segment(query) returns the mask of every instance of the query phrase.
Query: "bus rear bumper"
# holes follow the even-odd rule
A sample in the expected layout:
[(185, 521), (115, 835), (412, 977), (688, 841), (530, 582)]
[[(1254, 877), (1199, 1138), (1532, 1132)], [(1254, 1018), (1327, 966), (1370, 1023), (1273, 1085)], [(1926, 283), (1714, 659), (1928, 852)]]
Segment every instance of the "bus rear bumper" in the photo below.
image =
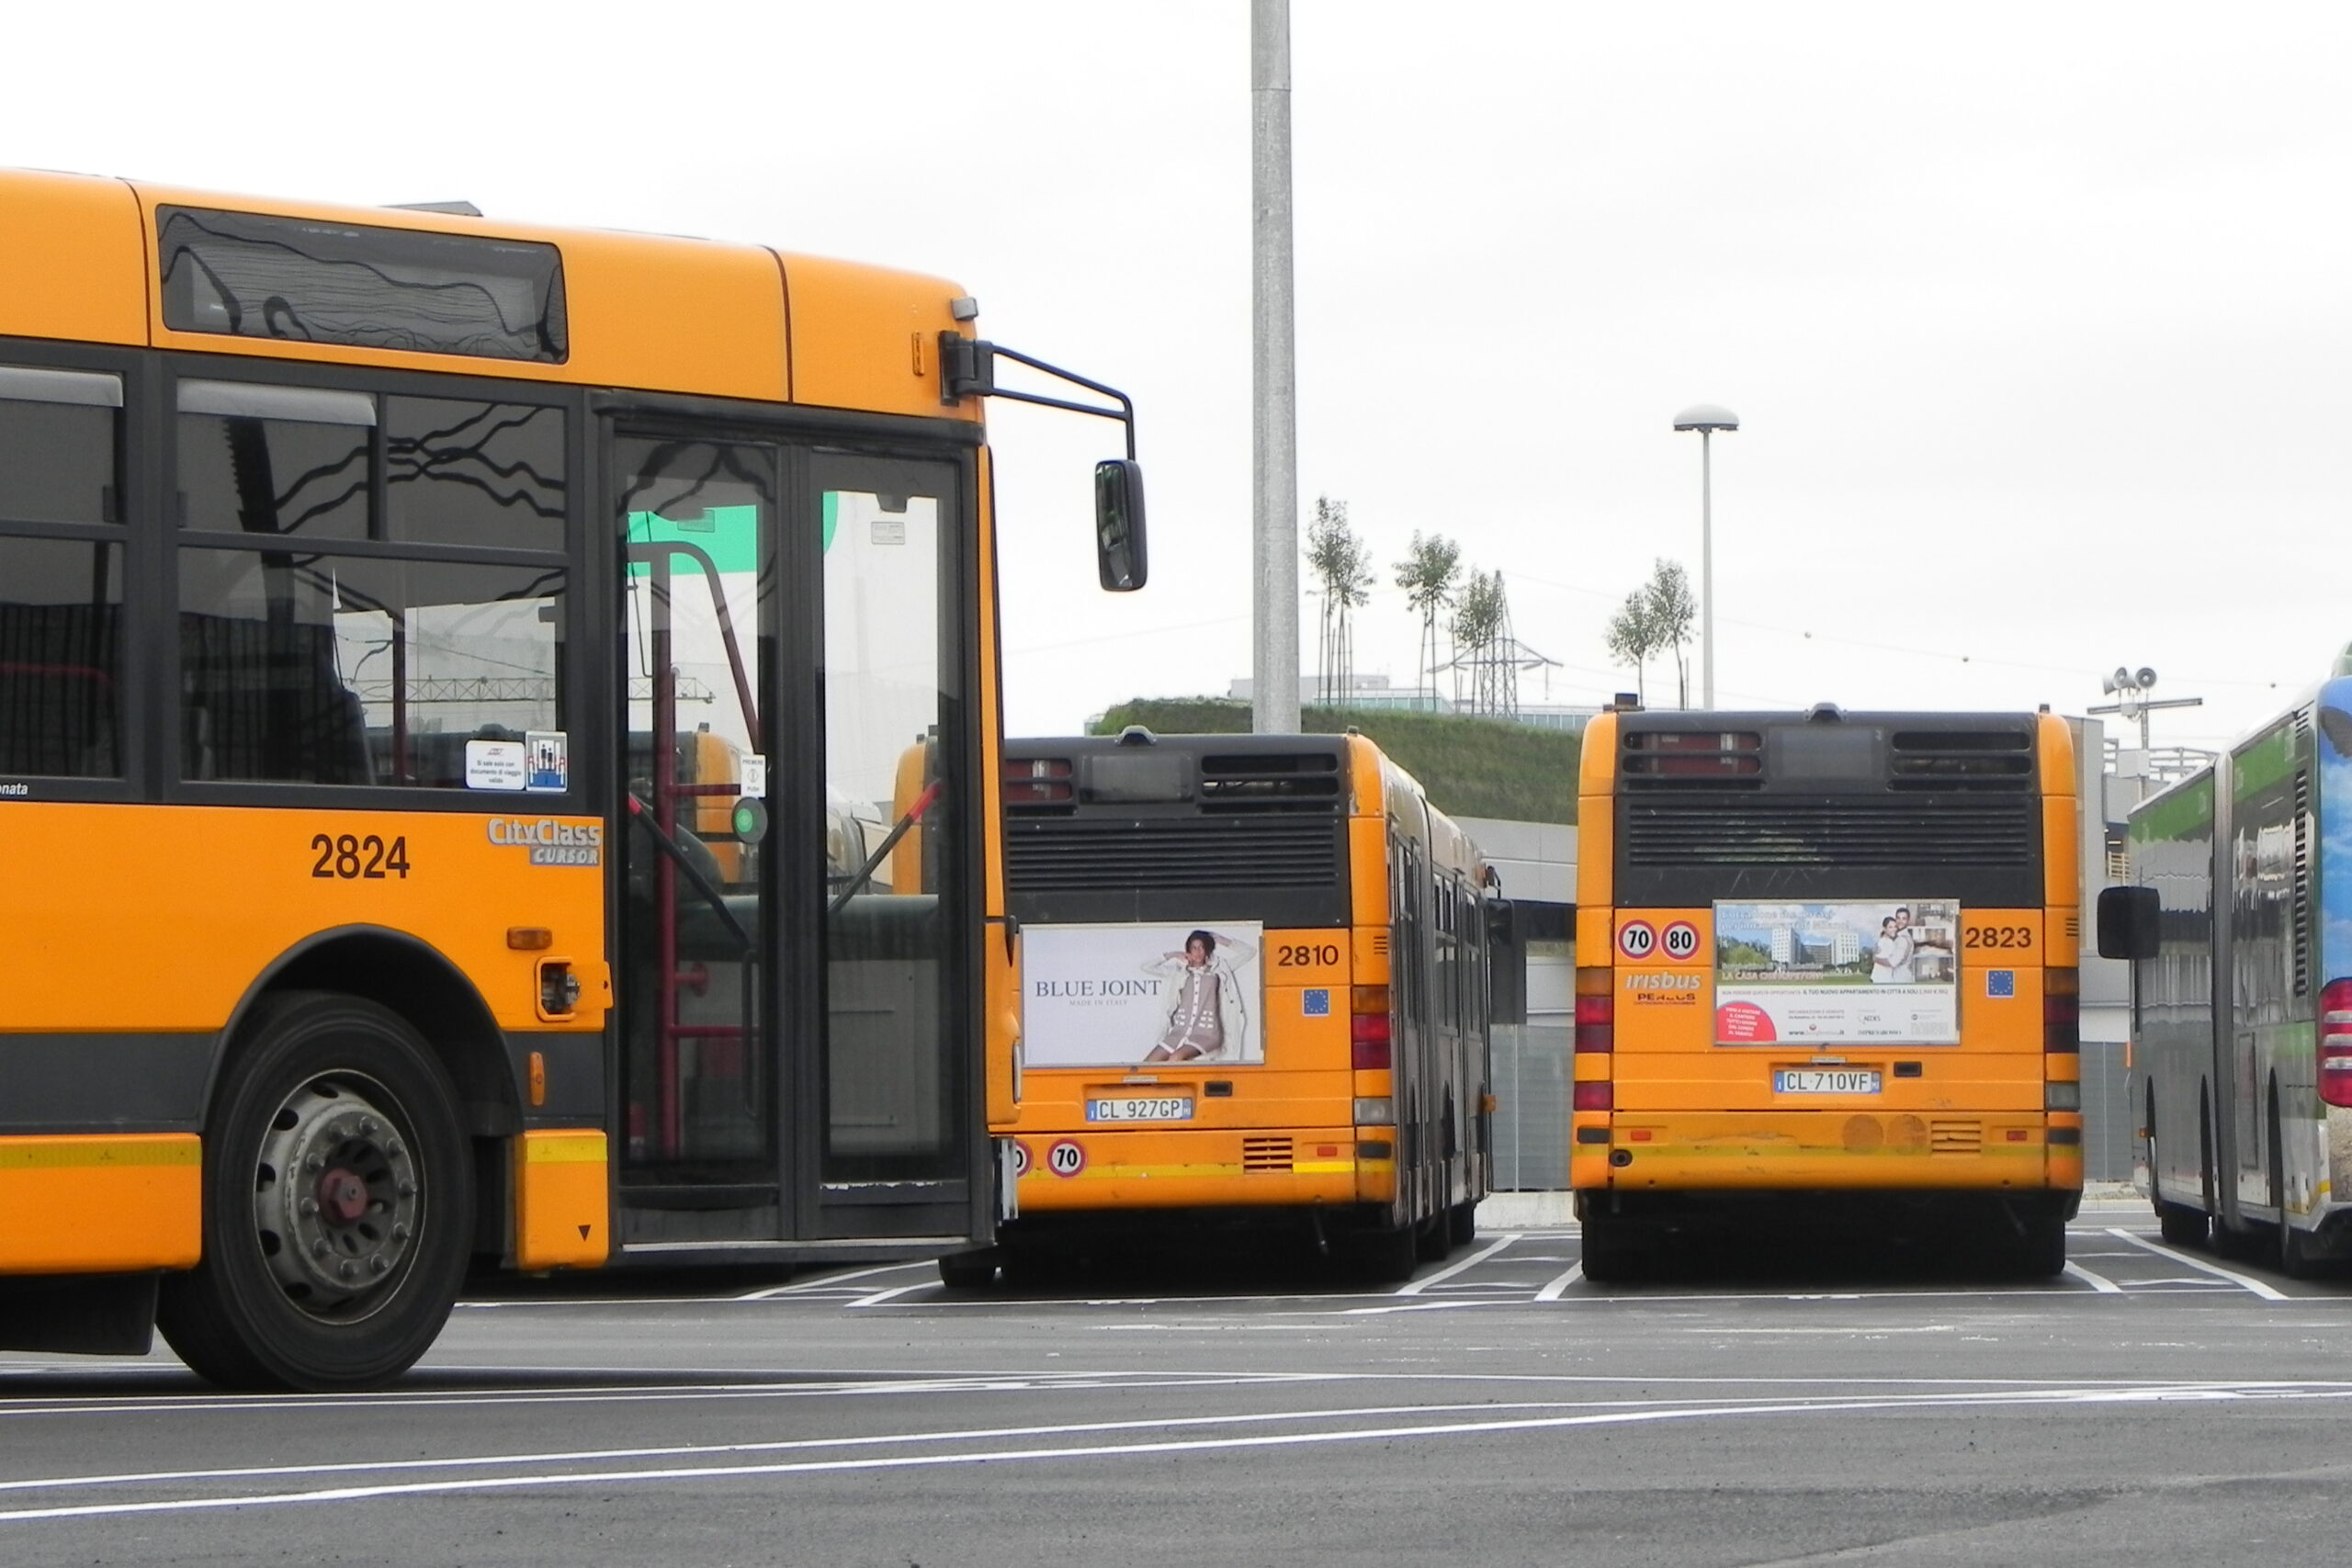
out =
[(2079, 1119), (2028, 1111), (1931, 1114), (1825, 1111), (1711, 1114), (1618, 1111), (1604, 1127), (1582, 1125), (1600, 1119), (1578, 1116), (1572, 1153), (1572, 1186), (1580, 1191), (1647, 1192), (1774, 1192), (1830, 1190), (1931, 1193), (1963, 1190), (1999, 1192), (2067, 1191), (2079, 1198), (2081, 1169)]
[(1395, 1168), (1390, 1160), (1361, 1159), (1357, 1134), (1353, 1128), (1122, 1129), (1060, 1134), (1024, 1132), (1020, 1137), (1024, 1170), (1017, 1187), (1022, 1215), (1123, 1209), (1204, 1209), (1299, 1207), (1352, 1203), (1369, 1195), (1361, 1183), (1374, 1180), (1385, 1200)]

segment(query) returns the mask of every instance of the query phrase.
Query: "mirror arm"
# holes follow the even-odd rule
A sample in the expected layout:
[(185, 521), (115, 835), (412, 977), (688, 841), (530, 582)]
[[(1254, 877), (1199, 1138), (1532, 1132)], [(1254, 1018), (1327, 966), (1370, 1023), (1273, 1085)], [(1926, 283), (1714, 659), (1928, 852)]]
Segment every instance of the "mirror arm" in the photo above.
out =
[[(1125, 429), (1127, 459), (1136, 459), (1135, 418), (1132, 400), (1118, 389), (1016, 351), (945, 330), (940, 335), (940, 360), (943, 369), (943, 399), (953, 403), (965, 396), (989, 396), (1118, 421)], [(1088, 403), (1001, 389), (995, 385), (992, 359), (1001, 356), (1054, 378), (1112, 399), (1119, 405), (1115, 410)]]

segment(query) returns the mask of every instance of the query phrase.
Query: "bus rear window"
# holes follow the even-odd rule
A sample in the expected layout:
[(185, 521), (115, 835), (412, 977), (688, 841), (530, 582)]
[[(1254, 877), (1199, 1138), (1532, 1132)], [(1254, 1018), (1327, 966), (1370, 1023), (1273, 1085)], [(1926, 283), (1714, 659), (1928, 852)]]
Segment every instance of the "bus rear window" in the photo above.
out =
[(560, 364), (569, 352), (560, 254), (549, 244), (164, 206), (157, 211), (164, 325), (175, 331)]

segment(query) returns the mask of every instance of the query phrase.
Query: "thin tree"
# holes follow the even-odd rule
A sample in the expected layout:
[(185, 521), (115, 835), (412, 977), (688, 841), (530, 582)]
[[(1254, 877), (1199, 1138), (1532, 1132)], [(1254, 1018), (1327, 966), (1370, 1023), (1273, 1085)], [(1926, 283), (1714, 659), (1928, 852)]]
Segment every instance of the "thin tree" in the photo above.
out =
[(1642, 589), (1653, 634), (1652, 651), (1671, 650), (1678, 681), (1678, 706), (1689, 708), (1689, 663), (1685, 650), (1698, 610), (1686, 569), (1680, 563), (1659, 558), (1655, 563), (1652, 578)]
[(1610, 620), (1603, 630), (1607, 651), (1615, 661), (1633, 667), (1636, 673), (1636, 698), (1645, 703), (1645, 660), (1661, 647), (1646, 594), (1638, 589), (1629, 594), (1618, 612)]
[(1507, 711), (1498, 665), (1507, 667), (1511, 652), (1501, 646), (1508, 619), (1507, 604), (1499, 570), (1488, 575), (1471, 569), (1455, 595), (1452, 625), (1457, 670), (1466, 662), (1473, 671), (1470, 708), (1474, 713), (1497, 714)]
[(1374, 579), (1369, 549), (1348, 524), (1346, 502), (1319, 495), (1307, 534), (1306, 558), (1320, 585), (1320, 667), (1323, 702), (1343, 701), (1353, 685), (1351, 611), (1367, 604)]
[(1416, 529), (1405, 558), (1396, 563), (1395, 582), (1405, 591), (1408, 604), (1421, 619), (1421, 643), (1417, 657), (1421, 670), (1427, 671), (1434, 708), (1436, 671), (1440, 668), (1437, 653), (1437, 632), (1440, 611), (1450, 606), (1460, 570), (1460, 545), (1437, 534), (1425, 536)]

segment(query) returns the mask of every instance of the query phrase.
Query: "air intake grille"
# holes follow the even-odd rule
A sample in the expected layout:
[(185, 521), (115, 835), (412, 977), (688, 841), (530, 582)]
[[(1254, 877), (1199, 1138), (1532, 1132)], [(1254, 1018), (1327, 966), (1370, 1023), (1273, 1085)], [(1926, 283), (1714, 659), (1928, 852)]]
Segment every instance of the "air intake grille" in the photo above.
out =
[(1009, 886), (1016, 893), (1252, 888), (1336, 888), (1344, 886), (1344, 822), (1334, 816), (1268, 816), (1104, 820), (1067, 818), (1012, 818), (1005, 825)]
[(1257, 753), (1205, 754), (1200, 760), (1200, 799), (1203, 812), (1337, 811), (1343, 792), (1340, 757), (1334, 753)]
[(1253, 1136), (1243, 1139), (1243, 1166), (1245, 1171), (1290, 1171), (1293, 1168), (1293, 1142), (1289, 1137)]
[(1623, 807), (1624, 864), (1634, 867), (1814, 866), (1837, 867), (2028, 866), (2035, 863), (2041, 842), (2037, 797), (1814, 796), (1780, 798), (1766, 795), (1663, 795), (1627, 799)]
[(1983, 1138), (1982, 1123), (1973, 1121), (1931, 1121), (1929, 1124), (1930, 1155), (1975, 1156), (1981, 1153)]
[(1984, 731), (1949, 730), (1896, 731), (1891, 739), (1890, 785), (1896, 790), (2031, 792), (2035, 786), (2035, 737), (2028, 730)]

